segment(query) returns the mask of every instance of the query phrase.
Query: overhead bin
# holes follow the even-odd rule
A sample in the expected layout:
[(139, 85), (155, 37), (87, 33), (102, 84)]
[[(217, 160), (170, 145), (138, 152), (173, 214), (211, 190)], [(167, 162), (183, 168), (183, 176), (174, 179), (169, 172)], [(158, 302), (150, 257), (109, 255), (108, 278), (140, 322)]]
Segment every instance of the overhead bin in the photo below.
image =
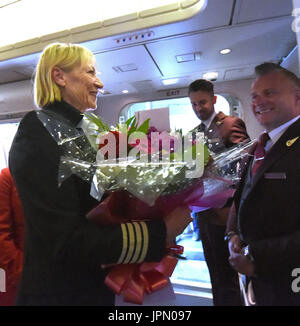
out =
[(24, 113), (35, 109), (34, 101), (33, 96), (32, 84), (30, 80), (22, 81), (19, 82), (0, 85), (0, 120), (6, 120), (18, 118), (23, 117)]
[(185, 20), (204, 10), (208, 0), (151, 0), (128, 1), (118, 0), (87, 0), (83, 1), (59, 0), (44, 1), (28, 0), (20, 0), (0, 8), (0, 30), (7, 32), (0, 34), (0, 61), (41, 51), (51, 41), (57, 41), (79, 43), (90, 40), (102, 38), (138, 30)]
[[(252, 77), (254, 70), (254, 66), (265, 61), (270, 61), (279, 62), (295, 45), (295, 34), (291, 29), (292, 18), (288, 16), (286, 17), (281, 17), (275, 20), (268, 20), (251, 23), (236, 25), (221, 29), (216, 29), (204, 32), (195, 33), (191, 35), (168, 39), (160, 40), (146, 45), (157, 65), (165, 77), (171, 78), (185, 76), (190, 76), (198, 73), (199, 76), (208, 71), (216, 71), (220, 74), (218, 80), (227, 80), (225, 73), (229, 70), (244, 68), (249, 68), (247, 77)], [(193, 54), (192, 59), (182, 62), (178, 62), (177, 57), (186, 54)], [(232, 49), (232, 54), (225, 56), (220, 53), (220, 49), (228, 48)], [(236, 77), (241, 78), (240, 74)]]

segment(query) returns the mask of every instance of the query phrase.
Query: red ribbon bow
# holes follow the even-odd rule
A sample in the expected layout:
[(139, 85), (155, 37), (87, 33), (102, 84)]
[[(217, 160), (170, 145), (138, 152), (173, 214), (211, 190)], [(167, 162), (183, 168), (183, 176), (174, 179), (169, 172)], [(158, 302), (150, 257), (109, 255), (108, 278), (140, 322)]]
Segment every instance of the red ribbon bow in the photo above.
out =
[(177, 259), (172, 254), (174, 253), (179, 254), (183, 253), (183, 246), (174, 245), (174, 246), (168, 248), (168, 253), (160, 262), (156, 263), (127, 264), (115, 265), (111, 269), (105, 280), (105, 284), (117, 295), (123, 294), (125, 301), (137, 304), (142, 304), (145, 292), (148, 294), (161, 289), (168, 284), (168, 278), (172, 275), (177, 263)]

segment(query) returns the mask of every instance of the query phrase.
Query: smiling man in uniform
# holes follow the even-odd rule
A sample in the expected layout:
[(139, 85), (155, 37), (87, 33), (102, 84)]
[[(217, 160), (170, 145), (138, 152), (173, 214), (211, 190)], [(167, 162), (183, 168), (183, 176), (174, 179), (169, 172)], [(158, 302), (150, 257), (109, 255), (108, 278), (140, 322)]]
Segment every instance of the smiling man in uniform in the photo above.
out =
[(236, 192), (234, 203), (227, 226), (227, 237), (229, 241), (230, 263), (236, 271), (247, 276), (252, 285), (255, 298), (257, 305), (300, 305), (300, 292), (294, 291), (292, 285), (295, 277), (293, 271), (300, 267), (300, 202), (299, 198), (300, 190), (300, 88), (299, 78), (291, 72), (273, 63), (265, 63), (256, 67), (257, 78), (252, 86), (252, 110), (258, 122), (265, 128), (265, 132), (260, 136), (243, 174), (240, 185)]

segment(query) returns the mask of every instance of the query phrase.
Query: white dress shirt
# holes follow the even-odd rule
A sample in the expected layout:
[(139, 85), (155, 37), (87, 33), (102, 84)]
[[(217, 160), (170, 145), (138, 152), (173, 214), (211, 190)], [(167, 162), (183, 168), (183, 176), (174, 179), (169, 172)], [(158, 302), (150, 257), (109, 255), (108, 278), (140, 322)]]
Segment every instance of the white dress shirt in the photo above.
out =
[(205, 124), (206, 129), (207, 131), (209, 127), (216, 115), (216, 112), (214, 111), (210, 118), (206, 120), (201, 120), (201, 122)]
[(300, 115), (298, 115), (298, 116), (292, 119), (278, 127), (269, 132), (268, 132), (270, 139), (266, 144), (265, 148), (266, 152), (270, 150), (270, 149), (278, 140), (288, 128), (288, 127), (300, 118)]

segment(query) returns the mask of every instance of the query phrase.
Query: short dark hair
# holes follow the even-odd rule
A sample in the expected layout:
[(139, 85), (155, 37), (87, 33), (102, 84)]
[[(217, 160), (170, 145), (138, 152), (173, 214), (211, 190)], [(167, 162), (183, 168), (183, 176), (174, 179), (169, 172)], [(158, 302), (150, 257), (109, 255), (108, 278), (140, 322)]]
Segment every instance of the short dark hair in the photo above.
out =
[(279, 72), (283, 74), (290, 80), (299, 88), (300, 88), (300, 81), (298, 77), (292, 72), (286, 69), (278, 64), (270, 62), (266, 62), (264, 63), (259, 65), (255, 67), (255, 73), (257, 77), (260, 77), (273, 72)]
[(191, 92), (204, 91), (210, 93), (213, 97), (214, 95), (214, 86), (210, 81), (203, 79), (200, 79), (196, 80), (189, 85), (188, 91), (188, 95), (190, 95)]

